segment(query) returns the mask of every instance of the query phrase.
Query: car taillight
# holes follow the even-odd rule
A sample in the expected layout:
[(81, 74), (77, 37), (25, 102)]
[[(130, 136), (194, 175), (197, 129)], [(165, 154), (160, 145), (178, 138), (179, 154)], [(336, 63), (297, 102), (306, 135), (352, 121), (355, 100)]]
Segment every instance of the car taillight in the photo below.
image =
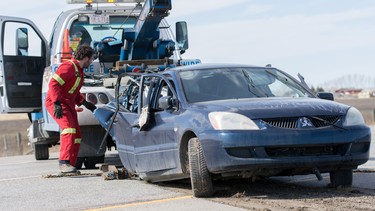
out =
[(109, 101), (109, 100), (106, 94), (102, 93), (100, 93), (98, 94), (99, 102), (103, 104), (107, 104)]
[(90, 103), (97, 104), (98, 102), (98, 100), (96, 96), (95, 95), (95, 94), (90, 93), (86, 95), (87, 101), (92, 102)]

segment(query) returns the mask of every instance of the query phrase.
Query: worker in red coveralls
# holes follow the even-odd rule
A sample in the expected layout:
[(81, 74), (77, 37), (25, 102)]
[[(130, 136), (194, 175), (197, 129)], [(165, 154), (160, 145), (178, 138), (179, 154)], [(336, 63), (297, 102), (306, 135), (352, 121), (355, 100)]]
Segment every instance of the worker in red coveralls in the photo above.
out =
[(73, 173), (77, 171), (75, 167), (81, 140), (81, 133), (79, 127), (75, 105), (79, 106), (83, 105), (92, 112), (96, 109), (95, 105), (85, 100), (83, 96), (80, 92), (84, 79), (84, 68), (88, 68), (92, 62), (95, 51), (89, 45), (83, 45), (78, 47), (74, 53), (74, 59), (63, 62), (58, 68), (52, 77), (49, 83), (49, 89), (46, 98), (46, 107), (49, 113), (55, 120), (58, 124), (60, 128), (60, 146), (59, 169), (61, 173)]

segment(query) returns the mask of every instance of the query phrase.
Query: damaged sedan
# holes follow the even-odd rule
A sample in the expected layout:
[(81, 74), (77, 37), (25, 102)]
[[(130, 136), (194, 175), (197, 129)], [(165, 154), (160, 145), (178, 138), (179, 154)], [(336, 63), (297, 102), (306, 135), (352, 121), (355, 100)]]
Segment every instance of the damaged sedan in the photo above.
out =
[(368, 160), (371, 137), (370, 129), (365, 123), (361, 114), (356, 108), (333, 101), (333, 95), (329, 93), (314, 94), (308, 87), (301, 76), (299, 81), (282, 71), (270, 66), (263, 67), (240, 65), (199, 65), (170, 68), (160, 72), (124, 73), (119, 76), (116, 87), (116, 102), (112, 102), (94, 112), (95, 116), (116, 142), (118, 153), (125, 168), (131, 173), (137, 175), (142, 179), (151, 182), (181, 179), (190, 177), (194, 196), (199, 197), (208, 197), (214, 193), (213, 179), (230, 177), (255, 178), (277, 176), (315, 174), (321, 180), (321, 173), (329, 173), (332, 186), (350, 186), (352, 182), (353, 170)]

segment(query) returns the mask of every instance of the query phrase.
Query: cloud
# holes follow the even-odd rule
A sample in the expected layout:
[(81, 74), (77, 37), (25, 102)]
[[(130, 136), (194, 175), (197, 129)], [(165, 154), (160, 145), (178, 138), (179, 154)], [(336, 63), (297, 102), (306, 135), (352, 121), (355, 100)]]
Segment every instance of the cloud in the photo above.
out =
[(248, 0), (230, 0), (232, 1), (224, 0), (178, 0), (172, 2), (172, 11), (178, 11), (177, 13), (173, 12), (171, 13), (173, 16), (178, 18), (184, 16), (191, 16), (198, 13), (206, 13), (206, 15), (212, 15), (208, 12), (220, 9), (229, 7), (235, 5), (239, 5), (239, 4), (248, 2)]
[(248, 13), (254, 15), (258, 14), (262, 14), (272, 10), (273, 8), (274, 10), (274, 7), (270, 5), (251, 4), (249, 5), (245, 5), (245, 10), (244, 8), (245, 13)]
[[(190, 43), (192, 47), (197, 46), (202, 56), (211, 60), (214, 58), (226, 58), (230, 60), (238, 60), (234, 57), (228, 58), (225, 52), (229, 52), (237, 57), (244, 57), (244, 55), (249, 55), (253, 58), (259, 59), (266, 57), (273, 59), (277, 59), (332, 51), (337, 50), (341, 50), (370, 45), (375, 45), (375, 29), (368, 24), (360, 22), (362, 18), (375, 16), (375, 8), (368, 8), (366, 9), (329, 14), (313, 15), (288, 15), (280, 17), (238, 20), (234, 20), (218, 23), (207, 23), (204, 25), (196, 26), (190, 25), (189, 32), (191, 39)], [(353, 22), (350, 26), (346, 26), (345, 22)]]
[[(326, 75), (332, 77), (338, 74), (332, 70), (340, 69), (339, 75), (351, 71), (362, 71), (373, 72), (375, 65), (373, 58), (375, 46), (375, 27), (373, 26), (375, 18), (375, 8), (370, 1), (352, 2), (336, 0), (328, 3), (324, 1), (309, 1), (302, 3), (286, 0), (282, 2), (277, 1), (251, 0), (172, 0), (172, 10), (168, 18), (172, 27), (174, 22), (182, 19), (187, 21), (189, 25), (189, 42), (190, 48), (183, 58), (198, 58), (205, 62), (232, 62), (250, 64), (279, 64), (289, 70), (294, 71), (304, 70), (306, 78), (314, 78), (320, 82), (321, 78), (319, 71), (325, 71), (330, 70)], [(33, 20), (48, 39), (57, 16), (63, 11), (72, 8), (82, 7), (84, 5), (68, 5), (65, 0), (40, 0), (36, 1), (20, 0), (16, 3), (8, 1), (1, 2), (0, 15), (20, 16)], [(318, 68), (326, 65), (326, 69)], [(360, 62), (361, 68), (357, 68)]]

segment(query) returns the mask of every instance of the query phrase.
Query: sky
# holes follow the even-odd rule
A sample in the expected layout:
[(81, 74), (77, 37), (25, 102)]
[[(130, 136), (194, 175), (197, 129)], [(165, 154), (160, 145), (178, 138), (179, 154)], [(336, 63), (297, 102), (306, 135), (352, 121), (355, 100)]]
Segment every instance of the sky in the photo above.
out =
[[(199, 59), (204, 63), (236, 63), (263, 66), (269, 64), (290, 74), (296, 78), (299, 72), (310, 86), (327, 86), (327, 84), (338, 84), (347, 79), (354, 78), (356, 88), (375, 88), (375, 0), (227, 0), (172, 0), (172, 9), (168, 18), (169, 23), (173, 26), (176, 21), (187, 21), (189, 30), (189, 50), (182, 56), (186, 59)], [(44, 34), (48, 40), (54, 21), (61, 12), (70, 9), (81, 7), (81, 5), (68, 5), (65, 0), (18, 0), (14, 1), (2, 1), (0, 9), (0, 15), (21, 17), (31, 19)]]

